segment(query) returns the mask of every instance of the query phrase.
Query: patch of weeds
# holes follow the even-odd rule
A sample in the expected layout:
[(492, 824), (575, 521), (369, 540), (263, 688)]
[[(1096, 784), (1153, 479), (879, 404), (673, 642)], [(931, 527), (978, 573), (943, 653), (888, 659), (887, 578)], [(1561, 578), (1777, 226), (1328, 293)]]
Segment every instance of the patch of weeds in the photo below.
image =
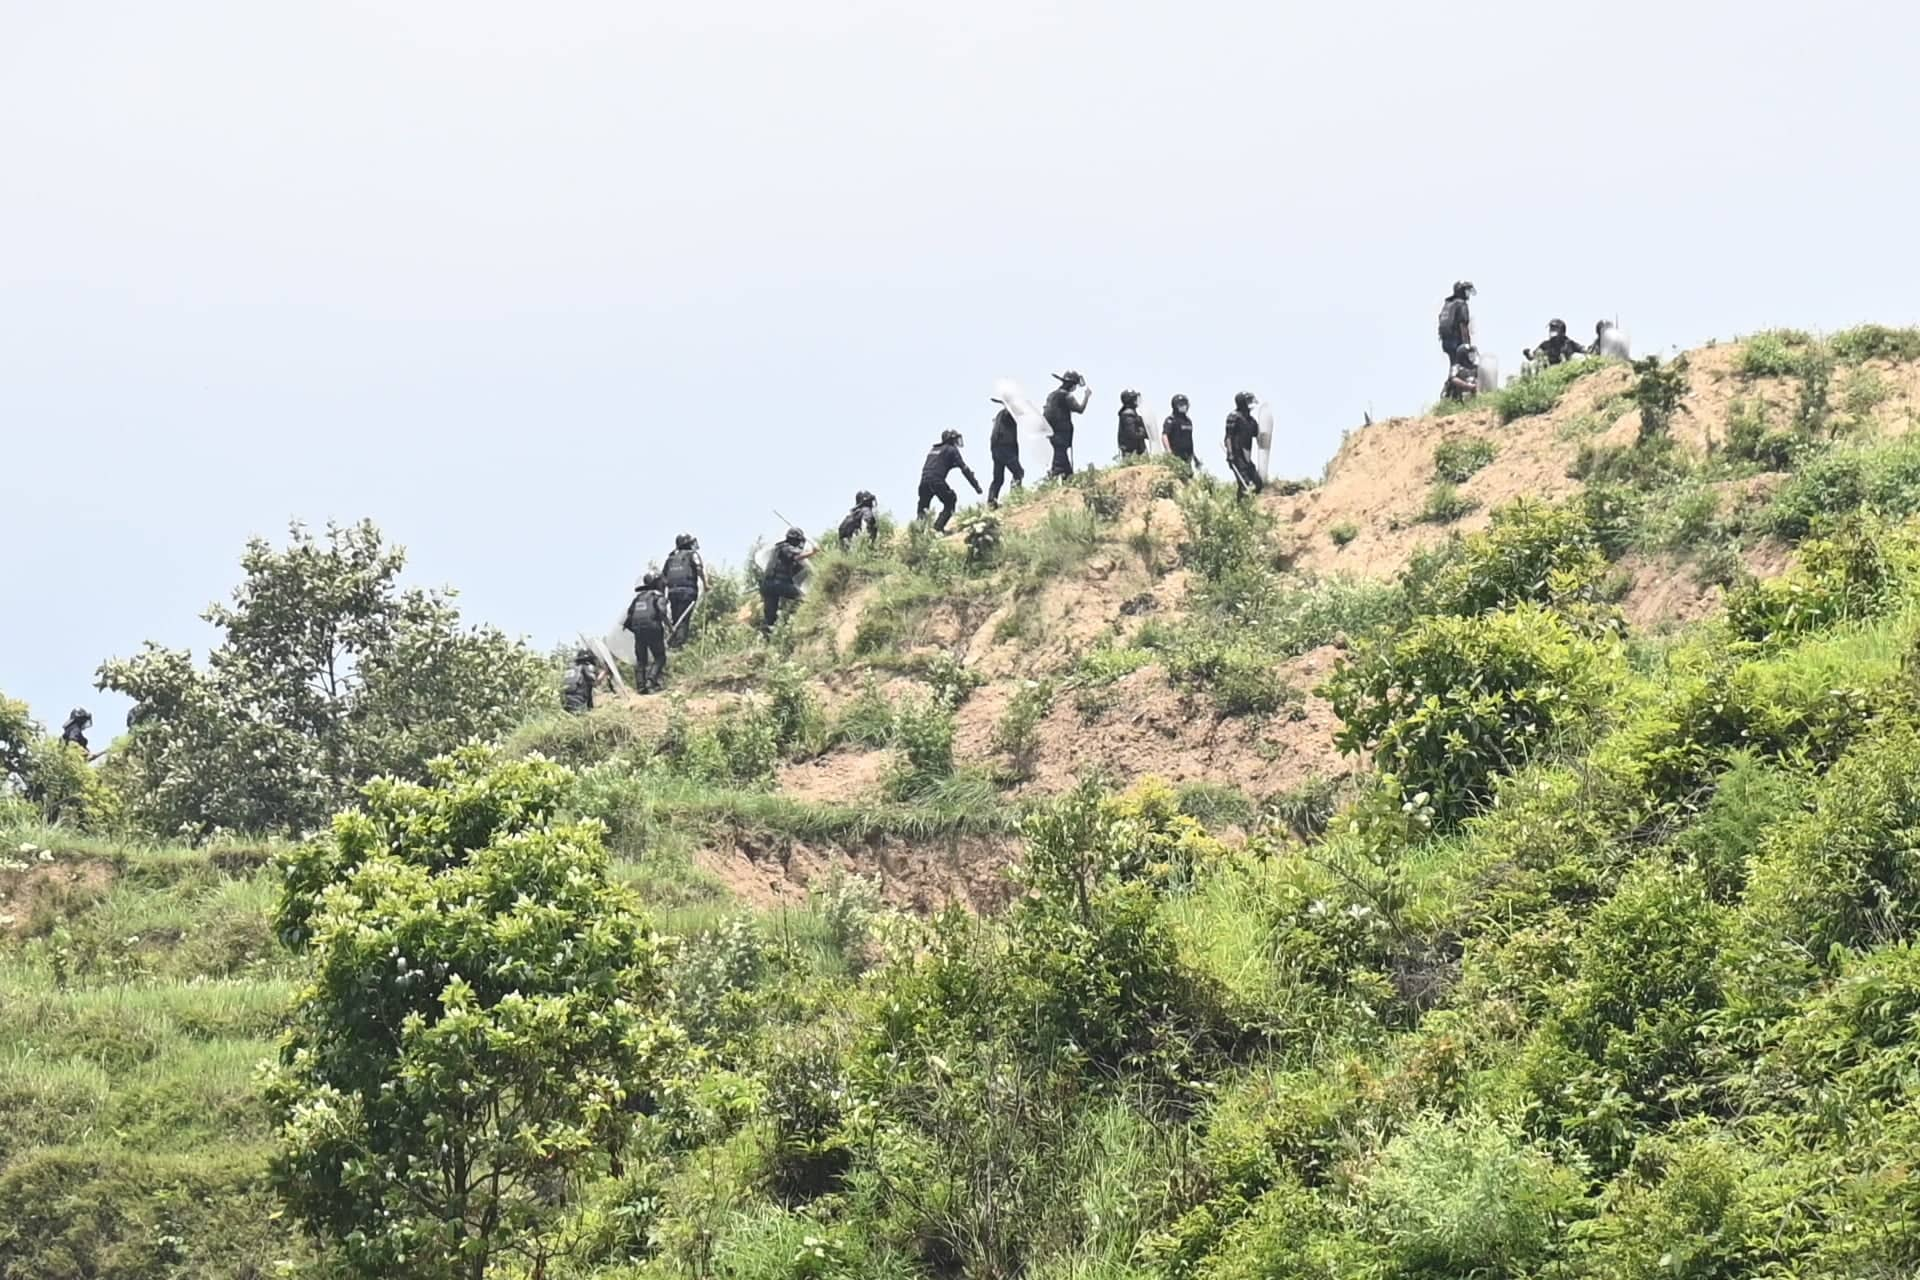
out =
[(1682, 488), (1664, 496), (1660, 502), (1649, 505), (1645, 513), (1639, 542), (1644, 549), (1656, 551), (1679, 551), (1698, 547), (1714, 538), (1719, 510), (1719, 494), (1704, 484)]
[(1329, 539), (1335, 547), (1345, 547), (1356, 539), (1360, 531), (1358, 525), (1352, 521), (1342, 521), (1332, 526), (1328, 531)]
[(1010, 781), (1022, 781), (1031, 777), (1040, 742), (1038, 729), (1051, 708), (1055, 692), (1053, 682), (1046, 680), (1024, 680), (1010, 699), (994, 731), (993, 749), (1007, 758)]
[(1173, 682), (1204, 690), (1222, 716), (1265, 715), (1302, 703), (1301, 694), (1280, 675), (1278, 656), (1248, 642), (1245, 638), (1223, 639), (1190, 634), (1166, 656), (1168, 673)]
[(1196, 781), (1180, 784), (1175, 793), (1175, 802), (1180, 812), (1211, 828), (1229, 825), (1245, 828), (1251, 826), (1259, 812), (1253, 800), (1239, 787), (1231, 784), (1208, 781)]
[(1759, 400), (1742, 398), (1735, 401), (1729, 406), (1726, 454), (1731, 458), (1750, 463), (1770, 471), (1784, 471), (1792, 468), (1805, 442), (1790, 431), (1773, 427), (1766, 403)]
[(1668, 433), (1674, 414), (1687, 411), (1683, 402), (1689, 387), (1689, 364), (1684, 354), (1664, 366), (1657, 356), (1652, 356), (1632, 364), (1636, 379), (1627, 395), (1640, 413), (1639, 440), (1643, 442)]
[(952, 711), (936, 699), (929, 697), (908, 699), (896, 709), (894, 743), (900, 756), (886, 778), (885, 789), (889, 798), (897, 800), (910, 799), (928, 792), (953, 773), (953, 753), (954, 721)]
[(1734, 365), (1736, 374), (1745, 379), (1798, 376), (1803, 372), (1809, 360), (1815, 356), (1817, 345), (1811, 335), (1799, 330), (1780, 329), (1763, 332), (1748, 338)]
[(856, 744), (872, 748), (885, 748), (893, 739), (895, 714), (893, 705), (876, 680), (869, 676), (860, 691), (842, 710), (832, 733), (833, 741)]
[(1455, 484), (1443, 480), (1433, 483), (1418, 519), (1423, 522), (1444, 524), (1455, 522), (1478, 508), (1478, 502), (1461, 494)]
[(1839, 390), (1840, 408), (1854, 419), (1864, 418), (1893, 395), (1893, 387), (1876, 369), (1860, 368), (1851, 371), (1843, 381)]
[(1854, 364), (1875, 359), (1897, 362), (1911, 362), (1920, 360), (1920, 328), (1897, 328), (1874, 324), (1868, 324), (1842, 331), (1832, 336), (1827, 345), (1834, 357), (1843, 363)]
[(1288, 790), (1272, 795), (1262, 804), (1260, 818), (1264, 825), (1283, 829), (1303, 841), (1315, 840), (1328, 830), (1339, 810), (1344, 784), (1341, 779), (1315, 776)]
[(1650, 488), (1667, 483), (1687, 473), (1688, 465), (1683, 453), (1670, 436), (1663, 434), (1641, 439), (1628, 446), (1583, 445), (1569, 469), (1569, 476), (1594, 484)]
[(933, 657), (926, 665), (924, 677), (932, 687), (936, 700), (950, 709), (957, 709), (984, 680), (978, 673), (967, 667), (950, 653), (942, 653)]
[(1154, 656), (1147, 648), (1134, 646), (1103, 646), (1089, 651), (1076, 663), (1071, 679), (1078, 686), (1095, 686), (1112, 684), (1125, 676), (1150, 664)]
[(1556, 407), (1568, 387), (1582, 377), (1602, 367), (1604, 362), (1593, 360), (1574, 360), (1515, 380), (1506, 387), (1480, 399), (1491, 401), (1501, 423), (1508, 423), (1523, 417), (1544, 414)]
[(1434, 474), (1438, 480), (1458, 484), (1464, 483), (1488, 465), (1496, 455), (1497, 449), (1493, 442), (1481, 437), (1455, 437), (1444, 440), (1435, 447), (1433, 454)]

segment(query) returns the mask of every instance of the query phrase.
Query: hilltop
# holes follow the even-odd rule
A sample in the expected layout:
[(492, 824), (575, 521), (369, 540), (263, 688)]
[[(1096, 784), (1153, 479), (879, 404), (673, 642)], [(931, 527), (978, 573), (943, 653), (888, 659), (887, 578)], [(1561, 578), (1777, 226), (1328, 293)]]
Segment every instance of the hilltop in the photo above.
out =
[[(474, 1274), (451, 1255), (495, 1231), (485, 1276), (548, 1279), (1090, 1276), (1158, 1280), (1905, 1276), (1920, 1266), (1914, 1186), (1920, 771), (1920, 332), (1869, 327), (1827, 337), (1769, 332), (1658, 363), (1569, 365), (1459, 408), (1355, 429), (1324, 471), (1248, 503), (1155, 460), (1036, 490), (944, 542), (913, 526), (817, 560), (812, 594), (768, 643), (751, 632), (748, 581), (721, 581), (664, 697), (617, 699), (580, 718), (548, 711), (406, 783), (378, 783), (334, 832), (300, 843), (223, 833), (186, 847), (131, 833), (109, 800), (147, 775), (73, 776), (75, 823), (45, 826), (46, 795), (0, 807), (0, 1274), (24, 1279)], [(455, 1145), (516, 1161), (501, 1201), (440, 1202)], [(500, 1113), (464, 1101), (506, 1078)]]

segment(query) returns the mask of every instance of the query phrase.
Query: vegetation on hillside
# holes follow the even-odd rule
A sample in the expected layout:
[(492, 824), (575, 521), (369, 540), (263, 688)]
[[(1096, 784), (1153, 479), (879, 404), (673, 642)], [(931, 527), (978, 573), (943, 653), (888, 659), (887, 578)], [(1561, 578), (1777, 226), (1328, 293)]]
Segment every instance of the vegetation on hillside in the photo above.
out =
[[(327, 836), (294, 845), (222, 837), (185, 850), (127, 838), (139, 793), (113, 791), (105, 841), (46, 805), (61, 762), (17, 703), (0, 708), (0, 758), (15, 779), (0, 888), (0, 1274), (42, 1280), (75, 1276), (723, 1277), (1296, 1278), (1901, 1276), (1920, 1268), (1915, 1077), (1920, 904), (1920, 535), (1902, 441), (1783, 408), (1817, 399), (1818, 369), (1861, 370), (1904, 350), (1899, 330), (1747, 345), (1731, 424), (1754, 423), (1701, 456), (1676, 442), (1687, 364), (1640, 365), (1619, 399), (1644, 416), (1633, 444), (1586, 453), (1587, 487), (1565, 503), (1515, 502), (1379, 583), (1301, 580), (1268, 510), (1153, 468), (1146, 493), (1178, 504), (1184, 533), (1128, 523), (1111, 474), (1089, 476), (1038, 511), (1017, 503), (971, 548), (916, 536), (820, 557), (815, 594), (764, 646), (720, 610), (680, 666), (699, 691), (649, 726), (617, 712), (528, 718), (501, 741), (363, 782)], [(1256, 806), (1228, 791), (1089, 783), (1049, 797), (1025, 789), (1038, 724), (1058, 697), (1098, 694), (1150, 667), (1212, 716), (1286, 715), (1283, 662), (1330, 643), (1343, 655), (1322, 689), (1371, 770), (1344, 790), (1316, 784)], [(1018, 831), (1017, 896), (998, 914), (900, 912), (857, 874), (819, 880), (804, 905), (749, 913), (691, 870), (692, 851), (726, 834), (845, 841)], [(956, 617), (976, 631), (1079, 567), (1128, 551), (1145, 583), (1185, 570), (1180, 609), (1146, 611), (1069, 655), (1038, 642), (997, 723), (993, 761), (960, 758), (953, 727), (977, 680), (935, 637)], [(1736, 557), (1767, 535), (1797, 543), (1794, 567), (1765, 581), (1728, 571), (1724, 610), (1688, 631), (1653, 638), (1623, 626), (1613, 561), (1629, 551)], [(773, 786), (781, 768), (851, 743), (891, 753), (869, 798), (810, 805)]]

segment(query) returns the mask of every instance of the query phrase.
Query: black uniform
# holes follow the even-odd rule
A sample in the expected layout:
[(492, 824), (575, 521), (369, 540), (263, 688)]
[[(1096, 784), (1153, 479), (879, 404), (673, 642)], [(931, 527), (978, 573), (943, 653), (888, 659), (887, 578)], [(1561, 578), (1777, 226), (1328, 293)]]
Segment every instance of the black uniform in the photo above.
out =
[(1439, 316), (1438, 331), (1441, 347), (1451, 363), (1460, 347), (1467, 344), (1470, 327), (1470, 310), (1467, 298), (1455, 296), (1445, 301)]
[(594, 667), (588, 664), (576, 663), (568, 670), (563, 680), (562, 697), (564, 711), (577, 714), (593, 710), (596, 673)]
[(1071, 388), (1062, 386), (1050, 393), (1043, 406), (1043, 415), (1049, 429), (1053, 453), (1049, 476), (1069, 476), (1073, 474), (1071, 454), (1074, 432), (1073, 415), (1078, 411)]
[(1544, 359), (1549, 366), (1559, 365), (1566, 362), (1574, 356), (1586, 354), (1586, 348), (1565, 334), (1554, 334), (1533, 349), (1533, 355)]
[(658, 688), (663, 680), (667, 665), (666, 632), (670, 622), (670, 603), (666, 592), (656, 588), (641, 588), (630, 604), (624, 626), (634, 637), (637, 690), (644, 693)]
[(1014, 489), (1022, 487), (1024, 472), (1020, 457), (1017, 421), (1009, 410), (1002, 408), (994, 418), (989, 441), (994, 472), (987, 495), (989, 506), (996, 504), (1006, 478), (1010, 475)]
[(64, 724), (61, 737), (63, 742), (77, 746), (84, 752), (88, 750), (89, 743), (84, 731), (92, 722), (75, 717), (70, 719)]
[(838, 525), (838, 534), (842, 550), (848, 548), (854, 539), (864, 530), (870, 544), (877, 540), (877, 518), (875, 503), (864, 503), (854, 506)]
[(1169, 450), (1175, 456), (1195, 467), (1199, 465), (1194, 453), (1193, 438), (1193, 425), (1190, 417), (1183, 413), (1172, 413), (1163, 422), (1163, 436)]
[(1479, 374), (1477, 365), (1467, 358), (1457, 354), (1450, 370), (1449, 378), (1443, 389), (1444, 398), (1461, 402), (1478, 395)]
[(1139, 412), (1132, 408), (1122, 408), (1118, 415), (1118, 447), (1122, 455), (1144, 455), (1148, 448), (1148, 434), (1145, 421)]
[(761, 582), (761, 591), (763, 602), (763, 631), (770, 630), (778, 622), (782, 603), (787, 600), (798, 600), (801, 595), (797, 581), (804, 563), (803, 548), (789, 542), (783, 541), (774, 546)]
[(685, 644), (689, 636), (693, 611), (704, 582), (704, 564), (697, 551), (689, 548), (677, 548), (666, 556), (661, 572), (667, 587), (667, 595), (672, 614), (671, 633), (668, 638), (669, 646), (678, 647)]
[(1257, 495), (1264, 487), (1252, 455), (1252, 450), (1258, 439), (1260, 428), (1251, 412), (1236, 410), (1226, 418), (1226, 442), (1229, 466), (1235, 477), (1239, 490), (1243, 494), (1250, 490)]
[(943, 508), (933, 522), (935, 530), (944, 531), (959, 499), (947, 479), (952, 470), (959, 469), (977, 493), (981, 490), (980, 484), (963, 459), (958, 444), (940, 443), (931, 449), (924, 463), (919, 486), (916, 516), (926, 516), (933, 499), (938, 497)]

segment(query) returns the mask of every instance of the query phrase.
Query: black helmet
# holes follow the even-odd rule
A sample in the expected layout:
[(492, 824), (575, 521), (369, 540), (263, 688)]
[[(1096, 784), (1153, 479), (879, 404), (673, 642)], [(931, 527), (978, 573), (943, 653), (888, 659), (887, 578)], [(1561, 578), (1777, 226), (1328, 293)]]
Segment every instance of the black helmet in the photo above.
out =
[(663, 585), (664, 581), (662, 574), (658, 572), (649, 572), (642, 579), (642, 589), (658, 589)]
[(1176, 394), (1172, 397), (1171, 404), (1172, 408), (1177, 411), (1189, 407), (1190, 402), (1187, 396), (1183, 394)]
[(1128, 389), (1120, 392), (1120, 400), (1123, 407), (1136, 407), (1140, 398), (1140, 391)]
[(1453, 296), (1467, 298), (1473, 296), (1477, 291), (1472, 281), (1456, 281), (1453, 286)]
[(798, 527), (790, 527), (786, 532), (785, 541), (792, 544), (797, 545), (804, 543), (806, 536), (803, 530)]
[(963, 443), (963, 436), (958, 430), (948, 429), (942, 431), (940, 440), (943, 445), (959, 445)]
[(878, 501), (876, 495), (869, 491), (863, 489), (857, 492), (855, 496), (855, 505), (860, 506), (869, 505)]
[(1236, 409), (1243, 411), (1248, 410), (1254, 402), (1256, 398), (1252, 392), (1245, 391), (1236, 394), (1234, 398)]
[(1468, 367), (1477, 367), (1477, 349), (1472, 346), (1462, 346), (1457, 349), (1456, 356), (1459, 362)]
[(1067, 386), (1076, 385), (1084, 381), (1080, 373), (1074, 370), (1069, 370), (1063, 373), (1053, 375), (1058, 381)]
[(91, 714), (84, 708), (74, 708), (70, 713), (67, 721), (67, 725), (79, 724), (83, 728), (89, 726), (92, 722)]
[(691, 550), (697, 547), (697, 540), (692, 534), (682, 533), (677, 536), (675, 541), (676, 549)]
[(582, 648), (576, 651), (574, 658), (574, 665), (587, 665), (594, 662), (593, 654), (588, 649)]
[(1550, 334), (1565, 334), (1567, 327), (1566, 322), (1562, 319), (1556, 318), (1549, 321), (1549, 328)]

